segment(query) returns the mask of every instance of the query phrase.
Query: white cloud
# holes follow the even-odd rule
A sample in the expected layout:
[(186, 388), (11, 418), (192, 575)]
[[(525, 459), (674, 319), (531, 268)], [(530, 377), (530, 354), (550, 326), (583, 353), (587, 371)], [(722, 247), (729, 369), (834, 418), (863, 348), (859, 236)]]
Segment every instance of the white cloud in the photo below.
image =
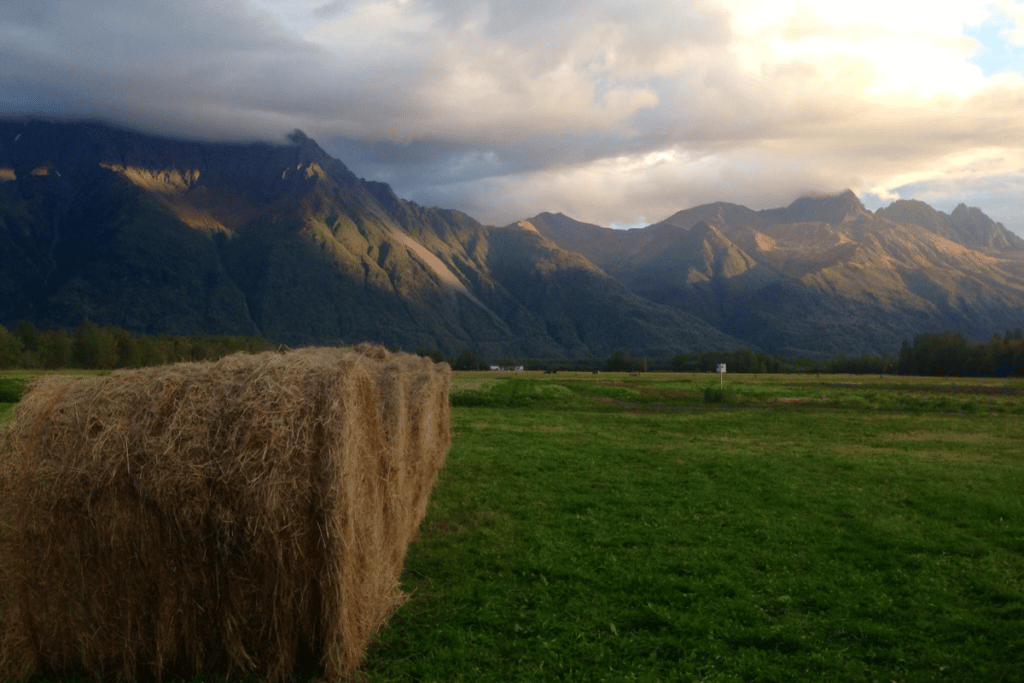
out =
[(1011, 21), (1012, 27), (1006, 33), (1006, 39), (1015, 45), (1020, 46), (1024, 46), (1024, 2), (1009, 0), (999, 0), (993, 4), (997, 7), (999, 12), (1006, 16)]
[(935, 193), (982, 183), (994, 205), (1009, 206), (998, 194), (1020, 185), (999, 183), (1022, 169), (1024, 75), (1010, 71), (988, 75), (970, 60), (980, 47), (967, 33), (997, 19), (1008, 27), (1005, 39), (1024, 45), (1024, 3), (1019, 1), (907, 0), (644, 0), (290, 0), (217, 0), (188, 6), (156, 0), (41, 0), (25, 3), (0, 1), (0, 110), (104, 117), (161, 131), (214, 137), (278, 139), (298, 126), (365, 175), (388, 180), (404, 196), (465, 210), (492, 223), (556, 209), (590, 222), (633, 224), (643, 215), (657, 220), (691, 203), (722, 199), (763, 207), (782, 204), (807, 191), (853, 190), (891, 198), (919, 187)]
[(854, 83), (856, 94), (879, 95), (900, 92), (911, 92), (923, 97), (945, 92), (965, 96), (985, 86), (985, 80), (979, 68), (967, 62), (975, 43), (964, 36), (964, 29), (984, 21), (990, 13), (983, 3), (965, 3), (958, 0), (927, 2), (919, 0), (866, 0), (854, 3), (839, 3), (828, 0), (777, 0), (768, 4), (746, 0), (725, 0), (725, 6), (733, 9), (734, 26), (744, 42), (747, 58), (762, 71), (776, 64), (804, 60), (821, 72), (844, 78), (852, 71), (862, 71), (865, 76)]

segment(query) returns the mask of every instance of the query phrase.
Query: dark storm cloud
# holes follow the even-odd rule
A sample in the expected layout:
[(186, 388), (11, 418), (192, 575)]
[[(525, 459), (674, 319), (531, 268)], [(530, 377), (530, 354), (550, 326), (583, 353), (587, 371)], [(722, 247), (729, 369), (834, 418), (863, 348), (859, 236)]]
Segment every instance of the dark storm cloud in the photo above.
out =
[(244, 4), (217, 0), (205, 4), (200, 12), (188, 4), (147, 1), (87, 3), (43, 0), (31, 3), (31, 12), (22, 11), (15, 2), (0, 5), (0, 72), (4, 83), (2, 107), (24, 112), (107, 118), (178, 133), (223, 136), (281, 133), (282, 121), (275, 121), (274, 112), (285, 110), (280, 104), (304, 88), (303, 79), (284, 78), (317, 56), (314, 48), (291, 39), (266, 18), (239, 10)]
[(401, 115), (401, 106), (390, 105), (381, 95), (419, 81), (418, 69), (398, 58), (386, 82), (343, 61), (325, 47), (302, 39), (267, 13), (239, 0), (215, 0), (198, 5), (140, 0), (103, 0), (88, 3), (45, 0), (34, 3), (0, 3), (0, 76), (3, 84), (0, 106), (9, 111), (103, 118), (165, 132), (210, 137), (281, 139), (291, 129), (329, 120), (338, 129), (360, 129), (359, 120), (383, 111)]

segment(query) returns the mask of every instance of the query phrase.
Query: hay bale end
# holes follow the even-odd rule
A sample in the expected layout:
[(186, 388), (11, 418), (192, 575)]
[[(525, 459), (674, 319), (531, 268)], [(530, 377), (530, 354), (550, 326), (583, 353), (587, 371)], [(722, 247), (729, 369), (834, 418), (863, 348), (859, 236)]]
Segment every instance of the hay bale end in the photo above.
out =
[(87, 671), (128, 681), (180, 672), (224, 673), (280, 681), (310, 661), (327, 680), (352, 676), (373, 637), (403, 600), (399, 582), (406, 551), (426, 513), (428, 499), (449, 448), (449, 368), (426, 359), (365, 345), (348, 349), (301, 349), (282, 354), (233, 355), (212, 363), (189, 363), (127, 371), (86, 379), (47, 377), (33, 383), (17, 407), (0, 442), (0, 679), (21, 681), (37, 674)]

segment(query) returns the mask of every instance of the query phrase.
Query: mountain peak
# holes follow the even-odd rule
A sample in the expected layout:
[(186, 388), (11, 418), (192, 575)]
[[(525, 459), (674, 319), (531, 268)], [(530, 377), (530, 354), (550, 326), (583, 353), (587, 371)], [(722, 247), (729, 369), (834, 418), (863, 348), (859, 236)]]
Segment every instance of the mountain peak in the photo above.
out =
[(555, 212), (555, 213), (544, 211), (546, 212), (542, 212), (535, 217), (539, 219), (570, 220), (575, 223), (580, 222), (567, 216), (562, 212)]
[(809, 195), (799, 198), (786, 208), (770, 210), (766, 213), (770, 214), (775, 220), (781, 220), (785, 222), (823, 222), (831, 224), (839, 224), (857, 219), (862, 216), (871, 216), (871, 212), (866, 209), (852, 190), (848, 189), (838, 195)]
[(315, 145), (316, 143), (310, 138), (300, 129), (296, 129), (287, 136), (289, 141), (296, 145), (301, 146), (311, 144)]
[(973, 249), (1024, 250), (1024, 240), (1008, 230), (1001, 224), (994, 221), (978, 208), (961, 203), (949, 214), (936, 210), (924, 202), (916, 200), (897, 200), (888, 207), (879, 210), (876, 215), (889, 220), (917, 225), (937, 234)]
[(965, 203), (961, 202), (955, 208), (949, 217), (955, 222), (965, 222), (969, 221), (980, 224), (988, 225), (995, 223), (977, 207), (968, 207)]
[(295, 129), (288, 137), (289, 142), (299, 150), (299, 163), (304, 165), (317, 164), (338, 182), (344, 185), (354, 185), (359, 179), (343, 163), (329, 154), (313, 139), (309, 137), (300, 129)]
[(677, 212), (664, 220), (659, 224), (669, 225), (688, 230), (698, 223), (703, 222), (720, 226), (749, 226), (761, 224), (763, 218), (760, 213), (739, 205), (720, 201), (695, 207)]
[(900, 199), (893, 202), (887, 207), (878, 210), (875, 216), (899, 223), (909, 223), (923, 227), (945, 236), (950, 232), (950, 225), (949, 216), (942, 212), (938, 211), (923, 201), (911, 199)]
[(1024, 248), (1024, 241), (1008, 230), (1000, 223), (994, 221), (977, 207), (968, 207), (965, 203), (960, 203), (949, 216), (950, 224), (962, 243), (974, 247), (1020, 250)]

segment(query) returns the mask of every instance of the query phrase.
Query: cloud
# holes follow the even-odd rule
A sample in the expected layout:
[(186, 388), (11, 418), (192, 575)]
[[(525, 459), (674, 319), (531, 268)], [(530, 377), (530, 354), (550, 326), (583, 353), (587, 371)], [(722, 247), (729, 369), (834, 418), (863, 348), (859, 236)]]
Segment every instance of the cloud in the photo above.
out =
[(203, 4), (201, 12), (187, 5), (153, 1), (80, 3), (60, 0), (39, 0), (26, 12), (21, 3), (0, 4), (0, 75), (3, 85), (0, 103), (5, 109), (23, 112), (107, 118), (162, 131), (216, 137), (283, 136), (295, 112), (288, 101), (314, 85), (301, 67), (317, 58), (318, 50), (289, 36), (269, 17), (245, 12), (243, 3), (218, 0)]
[(760, 208), (781, 205), (806, 192), (852, 189), (868, 197), (894, 198), (916, 190), (950, 202), (960, 187), (1011, 228), (1024, 232), (1013, 198), (1024, 163), (1022, 117), (1024, 75), (994, 61), (979, 62), (996, 40), (1024, 45), (1024, 3), (1007, 0), (973, 3), (956, 0), (861, 0), (855, 4), (820, 0), (647, 0), (640, 4), (614, 0), (215, 0), (191, 6), (153, 0), (33, 1), (0, 0), (0, 111), (100, 118), (160, 132), (209, 138), (278, 140), (298, 126), (363, 176), (390, 182), (400, 194), (423, 203), (462, 209), (488, 223), (505, 223), (549, 209), (601, 224), (657, 220), (694, 203), (726, 199)]
[[(782, 157), (773, 149), (739, 148), (734, 150), (705, 155), (696, 155), (674, 150), (615, 158), (573, 167), (542, 169), (513, 176), (494, 176), (433, 187), (413, 193), (413, 198), (425, 204), (466, 205), (471, 214), (489, 217), (491, 222), (499, 225), (512, 222), (517, 215), (516, 209), (524, 203), (537, 202), (553, 212), (561, 212), (583, 221), (606, 225), (613, 222), (627, 225), (661, 220), (683, 208), (724, 199), (756, 208), (768, 208), (787, 204), (794, 198), (810, 191), (833, 192), (854, 184), (857, 178), (820, 169), (809, 174), (803, 159), (793, 160)], [(500, 201), (482, 201), (478, 198), (492, 198)]]
[(1008, 25), (1005, 30), (1005, 38), (1014, 45), (1019, 46), (1024, 46), (1024, 3), (1017, 0), (998, 0), (994, 4), (998, 12), (1006, 18)]

